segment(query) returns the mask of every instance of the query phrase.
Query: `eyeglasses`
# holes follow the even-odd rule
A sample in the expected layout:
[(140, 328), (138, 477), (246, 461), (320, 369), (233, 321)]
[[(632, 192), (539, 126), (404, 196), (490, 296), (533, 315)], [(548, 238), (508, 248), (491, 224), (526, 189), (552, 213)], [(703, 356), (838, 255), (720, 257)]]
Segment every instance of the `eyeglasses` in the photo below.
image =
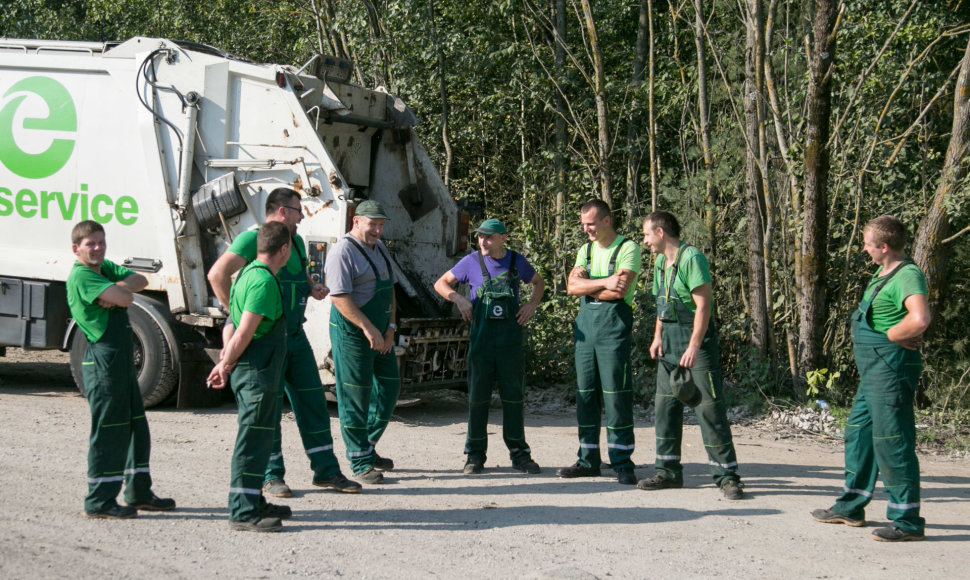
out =
[(283, 205), (282, 207), (300, 213), (302, 216), (303, 212), (302, 206), (292, 207)]

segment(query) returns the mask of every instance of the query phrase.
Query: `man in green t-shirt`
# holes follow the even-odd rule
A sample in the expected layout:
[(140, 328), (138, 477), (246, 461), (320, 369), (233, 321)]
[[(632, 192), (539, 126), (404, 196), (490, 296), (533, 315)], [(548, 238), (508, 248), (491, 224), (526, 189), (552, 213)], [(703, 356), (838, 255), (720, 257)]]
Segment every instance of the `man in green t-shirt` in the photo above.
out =
[[(278, 274), (283, 293), (283, 305), (286, 317), (286, 332), (287, 352), (283, 375), (284, 383), (278, 394), (278, 413), (281, 417), (284, 393), (289, 400), (313, 474), (312, 485), (348, 493), (361, 492), (361, 485), (343, 476), (334, 452), (330, 425), (331, 421), (316, 360), (303, 327), (308, 296), (320, 301), (327, 296), (328, 290), (323, 284), (311, 281), (308, 275), (306, 247), (296, 228), (304, 217), (299, 193), (289, 188), (276, 188), (267, 197), (265, 204), (266, 223), (282, 223), (291, 231), (292, 250), (289, 260)], [(208, 273), (208, 279), (218, 300), (224, 305), (228, 304), (231, 276), (256, 258), (257, 229), (251, 229), (237, 236), (228, 250), (216, 262)], [(277, 419), (273, 453), (267, 466), (263, 488), (266, 493), (275, 497), (289, 497), (293, 494), (284, 479), (285, 469), (282, 452), (281, 428)]]
[[(72, 231), (72, 250), (77, 259), (66, 281), (67, 298), (72, 317), (89, 342), (82, 364), (83, 382), (92, 417), (88, 458), (88, 493), (85, 500), (84, 515), (91, 518), (125, 519), (137, 516), (137, 510), (166, 511), (176, 508), (174, 500), (154, 496), (149, 468), (150, 435), (134, 364), (132, 333), (127, 312), (134, 300), (134, 293), (146, 288), (149, 282), (145, 277), (105, 259), (106, 249), (105, 232), (102, 224), (88, 220), (76, 224)], [(126, 506), (119, 505), (115, 500), (124, 480)]]
[(641, 267), (640, 249), (636, 243), (617, 234), (613, 227), (609, 205), (600, 200), (592, 200), (581, 207), (581, 222), (589, 240), (577, 253), (575, 264), (567, 280), (567, 293), (580, 297), (580, 309), (574, 323), (575, 339), (575, 361), (577, 376), (577, 419), (580, 445), (576, 464), (558, 470), (557, 475), (564, 478), (600, 476), (600, 448), (601, 416), (605, 407), (608, 450), (611, 465), (620, 484), (636, 485), (632, 455), (634, 448), (633, 401), (633, 378), (630, 360), (633, 322), (632, 303), (637, 277)]
[(876, 481), (881, 473), (888, 497), (887, 517), (893, 525), (872, 530), (871, 537), (877, 541), (892, 542), (922, 540), (925, 536), (925, 519), (920, 516), (920, 489), (913, 400), (922, 368), (920, 350), (922, 337), (931, 320), (927, 299), (927, 285), (923, 273), (903, 252), (907, 237), (905, 226), (893, 216), (881, 216), (869, 222), (863, 230), (863, 248), (878, 268), (865, 290), (859, 308), (851, 314), (853, 351), (860, 378), (860, 383), (845, 428), (845, 488), (832, 508), (814, 510), (811, 515), (816, 521), (860, 527), (865, 525), (865, 508), (871, 500)]
[(283, 528), (280, 519), (291, 516), (290, 507), (267, 504), (262, 494), (263, 478), (273, 445), (273, 435), (279, 423), (277, 400), (286, 353), (286, 324), (280, 283), (275, 275), (286, 264), (291, 252), (291, 233), (283, 223), (268, 223), (258, 230), (256, 258), (242, 270), (232, 286), (228, 303), (233, 324), (224, 328), (224, 347), (219, 361), (208, 377), (209, 387), (220, 389), (230, 382), (238, 405), (238, 430), (232, 462), (229, 496), (229, 524), (232, 530), (259, 532), (278, 532)]
[(654, 338), (650, 347), (650, 357), (658, 360), (655, 403), (656, 457), (656, 476), (638, 481), (638, 489), (657, 490), (683, 487), (683, 470), (681, 459), (684, 404), (694, 407), (708, 456), (711, 474), (725, 497), (732, 500), (743, 499), (743, 489), (738, 473), (738, 465), (722, 391), (722, 374), (719, 360), (718, 335), (711, 317), (712, 310), (711, 277), (707, 260), (700, 250), (681, 241), (679, 223), (670, 212), (654, 211), (643, 220), (644, 243), (657, 255), (653, 275), (653, 292), (656, 297), (657, 313)]

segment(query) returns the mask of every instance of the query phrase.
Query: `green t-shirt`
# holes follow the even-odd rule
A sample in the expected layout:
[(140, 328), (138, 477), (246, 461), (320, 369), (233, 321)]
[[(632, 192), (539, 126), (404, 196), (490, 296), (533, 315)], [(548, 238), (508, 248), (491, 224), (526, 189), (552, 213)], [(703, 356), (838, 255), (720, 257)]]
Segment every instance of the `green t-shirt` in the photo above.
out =
[[(916, 264), (907, 264), (889, 280), (876, 296), (871, 306), (870, 317), (872, 327), (876, 332), (885, 333), (888, 329), (897, 324), (905, 317), (908, 312), (904, 304), (905, 300), (910, 296), (916, 294), (927, 295), (927, 285), (925, 276)], [(881, 281), (879, 277), (883, 271), (881, 266), (876, 272), (863, 294), (863, 302), (870, 297), (874, 289)]]
[(234, 325), (238, 328), (243, 312), (248, 311), (263, 316), (252, 338), (257, 339), (268, 333), (283, 314), (281, 292), (279, 282), (266, 265), (258, 260), (254, 260), (242, 270), (231, 288), (230, 303), (230, 312)]
[[(248, 263), (256, 260), (257, 250), (257, 242), (258, 228), (252, 228), (242, 233), (235, 238), (228, 250), (244, 258)], [(305, 271), (305, 267), (302, 262), (302, 258), (306, 255), (306, 247), (302, 239), (297, 233), (292, 236), (292, 251), (285, 267), (287, 271), (293, 274), (298, 274)]]
[[(597, 242), (589, 242), (579, 247), (575, 262), (574, 267), (586, 267), (592, 278), (607, 277), (609, 273), (609, 263), (615, 249), (625, 238), (618, 235), (608, 248), (601, 248)], [(639, 245), (634, 241), (623, 244), (616, 258), (614, 273), (622, 269), (632, 271), (635, 275), (629, 289), (624, 298), (628, 304), (632, 305), (636, 286), (636, 280), (641, 268), (641, 255)], [(591, 256), (591, 264), (587, 265), (586, 261), (587, 251), (587, 245), (591, 245), (592, 249)]]
[[(682, 242), (680, 248), (681, 252), (677, 274), (670, 292), (671, 298), (676, 297), (692, 312), (696, 312), (696, 305), (692, 296), (691, 291), (712, 280), (707, 259), (697, 247), (687, 245)], [(653, 275), (653, 292), (655, 296), (660, 294), (660, 282), (662, 278), (665, 282), (665, 289), (669, 286), (671, 269), (666, 269), (666, 257), (662, 254), (656, 257)], [(712, 312), (713, 310), (713, 294), (712, 296)]]
[(72, 317), (90, 342), (97, 342), (103, 335), (107, 327), (109, 316), (109, 309), (98, 304), (97, 299), (102, 293), (116, 283), (135, 273), (130, 269), (117, 265), (106, 259), (102, 264), (99, 273), (78, 261), (76, 261), (66, 281), (67, 298)]

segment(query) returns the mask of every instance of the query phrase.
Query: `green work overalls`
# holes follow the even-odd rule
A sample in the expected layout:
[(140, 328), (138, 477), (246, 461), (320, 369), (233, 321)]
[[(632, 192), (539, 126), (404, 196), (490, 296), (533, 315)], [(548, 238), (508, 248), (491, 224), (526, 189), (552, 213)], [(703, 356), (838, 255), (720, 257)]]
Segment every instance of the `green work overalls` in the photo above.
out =
[(523, 331), (517, 320), (519, 305), (517, 293), (519, 282), (515, 252), (509, 249), (510, 265), (505, 279), (494, 279), (488, 274), (482, 254), (478, 253), (483, 282), (477, 290), (469, 339), (469, 408), (468, 431), (464, 450), (469, 462), (486, 462), (488, 417), (493, 385), (497, 379), (503, 412), (503, 438), (514, 464), (531, 459), (531, 452), (525, 440), (524, 419)]
[(126, 503), (133, 504), (152, 499), (151, 479), (149, 471), (150, 435), (133, 358), (133, 337), (126, 308), (109, 308), (108, 323), (102, 336), (95, 342), (89, 343), (82, 362), (82, 375), (92, 418), (88, 459), (88, 492), (84, 507), (87, 513), (103, 512), (117, 505), (116, 498), (124, 480)]
[[(622, 298), (615, 300), (600, 300), (584, 295), (580, 303), (580, 309), (574, 323), (575, 347), (575, 360), (577, 376), (577, 417), (580, 446), (578, 453), (578, 466), (599, 469), (601, 460), (599, 443), (602, 411), (606, 411), (608, 452), (612, 469), (634, 468), (631, 458), (634, 447), (633, 410), (633, 377), (630, 363), (633, 321), (632, 307)], [(610, 259), (607, 277), (613, 274), (618, 253), (628, 239), (621, 239)], [(591, 269), (591, 242), (587, 247), (586, 271)], [(591, 276), (591, 279), (604, 278)]]
[[(360, 473), (372, 467), (376, 457), (375, 446), (388, 425), (400, 391), (400, 378), (397, 360), (393, 347), (387, 354), (381, 354), (372, 349), (363, 331), (343, 316), (336, 307), (331, 306), (330, 332), (335, 370), (335, 378), (339, 417), (347, 455), (354, 473)], [(357, 241), (347, 238), (363, 255), (374, 272), (376, 283), (374, 296), (359, 309), (383, 335), (390, 321), (393, 304), (393, 274), (389, 258), (382, 254), (387, 266), (388, 278), (383, 281), (376, 266)]]
[[(278, 319), (270, 331), (258, 338), (253, 339), (239, 358), (236, 366), (231, 375), (231, 386), (237, 401), (238, 413), (238, 431), (232, 459), (230, 488), (228, 497), (229, 517), (230, 521), (252, 521), (260, 519), (261, 508), (267, 504), (262, 494), (262, 486), (273, 443), (273, 435), (279, 425), (278, 395), (284, 361), (286, 357), (286, 320)], [(251, 269), (270, 270), (263, 265), (251, 265), (241, 271), (239, 280)]]
[[(303, 328), (308, 297), (312, 289), (306, 274), (307, 261), (304, 247), (294, 239), (293, 250), (299, 258), (301, 267), (299, 272), (294, 273), (284, 266), (278, 275), (283, 293), (283, 309), (286, 319), (286, 357), (283, 369), (283, 387), (278, 394), (278, 413), (281, 418), (284, 393), (289, 400), (299, 431), (305, 452), (310, 460), (311, 467), (315, 478), (325, 478), (338, 472), (340, 467), (334, 454), (329, 414), (323, 386), (312, 349)], [(281, 428), (278, 420), (265, 480), (282, 479), (286, 473), (281, 446)]]
[(924, 534), (925, 519), (920, 516), (920, 488), (918, 459), (915, 450), (916, 440), (913, 398), (922, 367), (919, 350), (908, 350), (890, 341), (885, 334), (874, 330), (868, 321), (872, 303), (878, 293), (892, 277), (911, 261), (907, 259), (884, 278), (868, 299), (864, 299), (851, 317), (851, 324), (854, 355), (860, 378), (860, 384), (847, 421), (845, 433), (845, 489), (832, 510), (852, 518), (864, 519), (864, 510), (871, 500), (876, 481), (881, 471), (888, 498), (887, 517), (901, 530), (916, 534)]
[[(677, 367), (683, 354), (688, 347), (693, 328), (695, 314), (682, 302), (672, 288), (676, 279), (681, 254), (686, 245), (681, 243), (667, 282), (662, 269), (658, 278), (659, 288), (656, 299), (657, 315), (661, 323), (662, 356), (657, 367), (657, 389), (655, 399), (656, 471), (676, 481), (683, 481), (683, 469), (681, 461), (684, 404), (673, 395), (669, 377)], [(709, 461), (710, 472), (718, 486), (726, 479), (738, 480), (738, 466), (725, 404), (722, 394), (722, 378), (719, 357), (718, 337), (713, 320), (710, 320), (694, 365), (690, 370), (694, 382), (701, 394), (702, 399), (695, 409)]]

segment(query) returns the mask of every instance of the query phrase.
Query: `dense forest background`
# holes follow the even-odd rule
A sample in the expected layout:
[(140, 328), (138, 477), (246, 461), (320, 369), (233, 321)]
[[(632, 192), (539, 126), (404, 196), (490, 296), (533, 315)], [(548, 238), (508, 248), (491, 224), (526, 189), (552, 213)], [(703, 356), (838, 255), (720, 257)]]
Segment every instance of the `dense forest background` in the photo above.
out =
[[(702, 248), (711, 260), (726, 379), (733, 403), (824, 398), (845, 405), (857, 386), (847, 320), (874, 268), (861, 250), (861, 226), (878, 214), (895, 214), (911, 227), (912, 255), (928, 275), (934, 319), (924, 348), (925, 370), (918, 401), (925, 413), (970, 413), (970, 312), (968, 308), (970, 205), (967, 180), (970, 110), (970, 2), (963, 0), (626, 0), (503, 0), (476, 2), (448, 0), (211, 0), (3, 0), (0, 36), (108, 41), (142, 34), (205, 43), (256, 61), (301, 65), (318, 51), (353, 59), (357, 82), (399, 94), (423, 120), (418, 130), (454, 197), (511, 226), (511, 245), (525, 252), (546, 278), (549, 290), (531, 334), (530, 384), (568, 384), (572, 379), (571, 322), (578, 304), (565, 295), (565, 276), (583, 239), (577, 209), (587, 198), (600, 197), (612, 204), (619, 231), (639, 241), (639, 218), (655, 208), (673, 210), (685, 227), (684, 238)], [(647, 267), (639, 297), (635, 365), (638, 387), (645, 400), (653, 393), (653, 365), (646, 354), (654, 323)]]

